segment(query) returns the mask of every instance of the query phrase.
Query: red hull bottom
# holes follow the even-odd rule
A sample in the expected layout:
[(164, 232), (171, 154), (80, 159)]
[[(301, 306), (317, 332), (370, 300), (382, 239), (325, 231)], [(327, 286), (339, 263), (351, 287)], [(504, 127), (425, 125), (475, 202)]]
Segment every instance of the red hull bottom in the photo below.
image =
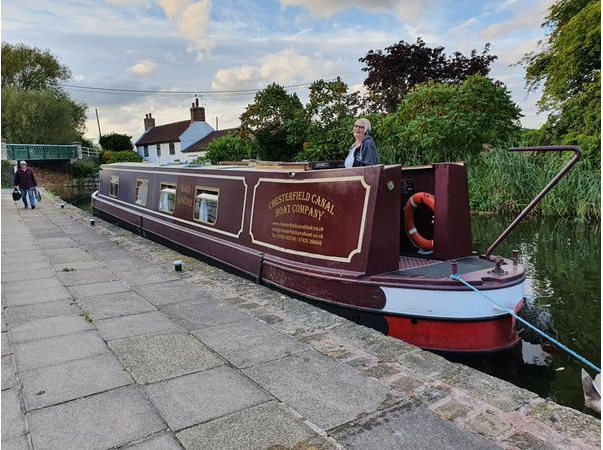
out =
[(517, 344), (520, 339), (515, 330), (515, 319), (508, 315), (501, 318), (476, 322), (431, 320), (427, 319), (412, 319), (396, 316), (385, 316), (388, 326), (388, 335), (399, 339), (427, 350), (446, 352), (481, 353), (505, 350)]

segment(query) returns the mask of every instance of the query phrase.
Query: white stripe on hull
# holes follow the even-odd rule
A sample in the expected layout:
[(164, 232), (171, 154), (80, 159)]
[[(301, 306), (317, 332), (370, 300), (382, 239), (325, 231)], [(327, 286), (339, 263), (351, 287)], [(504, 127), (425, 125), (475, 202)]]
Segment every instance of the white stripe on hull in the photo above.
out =
[[(475, 291), (454, 291), (382, 287), (386, 297), (386, 303), (383, 309), (384, 314), (390, 313), (402, 315), (457, 319), (471, 319), (490, 318), (507, 314)], [(524, 281), (514, 286), (483, 291), (484, 294), (500, 305), (513, 310), (520, 301), (524, 295)]]

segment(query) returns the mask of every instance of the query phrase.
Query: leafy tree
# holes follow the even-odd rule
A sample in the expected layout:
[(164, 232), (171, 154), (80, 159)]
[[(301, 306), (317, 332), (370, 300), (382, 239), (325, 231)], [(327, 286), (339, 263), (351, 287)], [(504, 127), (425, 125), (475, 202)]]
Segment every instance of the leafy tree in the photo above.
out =
[(549, 9), (549, 13), (543, 26), (549, 29), (550, 33), (541, 44), (540, 52), (527, 54), (522, 61), (526, 67), (526, 78), (528, 90), (534, 90), (542, 85), (543, 93), (539, 102), (542, 110), (549, 111), (549, 116), (544, 128), (545, 143), (580, 144), (586, 146), (585, 150), (596, 158), (600, 158), (601, 112), (601, 3), (597, 0), (558, 0)]
[(205, 159), (209, 159), (212, 163), (216, 164), (222, 161), (239, 161), (251, 158), (254, 150), (253, 143), (249, 140), (229, 134), (215, 139), (208, 145)]
[(64, 144), (81, 139), (84, 132), (87, 106), (83, 103), (73, 101), (60, 87), (60, 82), (70, 77), (70, 70), (59, 62), (51, 52), (19, 44), (2, 43), (1, 55), (2, 59), (1, 73), (2, 95), (2, 116), (1, 125), (3, 137), (9, 142), (18, 143), (33, 143)]
[(520, 127), (519, 120), (521, 116), (520, 109), (512, 102), (509, 91), (502, 85), (480, 75), (474, 75), (457, 85), (452, 85), (430, 82), (417, 86), (406, 95), (396, 112), (374, 121), (373, 125), (375, 137), (382, 161), (386, 163), (412, 165), (462, 159), (478, 154), (487, 146), (503, 145), (514, 139), (519, 137)]
[(24, 90), (10, 86), (2, 88), (1, 117), (1, 128), (3, 138), (10, 143), (67, 144), (71, 142), (80, 140), (85, 128), (86, 110), (86, 104), (72, 101), (66, 94), (51, 91)]
[(498, 57), (489, 54), (489, 44), (485, 45), (484, 49), (479, 56), (475, 50), (471, 51), (470, 57), (463, 56), (459, 51), (448, 57), (444, 52), (444, 47), (431, 48), (426, 46), (423, 40), (419, 37), (416, 43), (412, 44), (402, 41), (385, 49), (385, 51), (379, 50), (371, 50), (363, 57), (358, 60), (367, 66), (361, 69), (369, 74), (363, 84), (369, 89), (369, 100), (378, 111), (393, 112), (409, 90), (418, 84), (430, 81), (449, 84), (459, 83), (467, 77), (476, 74), (487, 75), (490, 70), (489, 66)]
[(243, 134), (250, 134), (254, 136), (258, 145), (258, 158), (265, 160), (272, 160), (291, 161), (296, 154), (301, 150), (303, 140), (299, 140), (299, 136), (295, 136), (296, 139), (288, 138), (287, 128), (303, 109), (302, 105), (296, 94), (289, 95), (282, 86), (274, 83), (257, 93), (253, 103), (249, 105), (240, 117)]
[(317, 80), (310, 87), (309, 98), (303, 113), (298, 115), (297, 120), (292, 123), (289, 128), (289, 133), (297, 133), (301, 137), (305, 138), (304, 151), (298, 155), (296, 159), (315, 160), (321, 160), (340, 159), (345, 156), (347, 145), (352, 142), (352, 125), (361, 106), (361, 101), (357, 92), (349, 93), (347, 85), (338, 78), (332, 81)]
[(113, 133), (109, 133), (111, 134), (102, 135), (99, 140), (100, 147), (105, 150), (110, 150), (115, 152), (133, 150), (133, 145), (131, 140), (131, 136), (125, 134)]
[(70, 69), (66, 66), (60, 64), (56, 57), (48, 50), (43, 51), (37, 48), (19, 44), (14, 45), (4, 42), (1, 49), (2, 64), (1, 69), (1, 81), (2, 87), (10, 86), (25, 90), (60, 90), (59, 83), (70, 78), (71, 74)]

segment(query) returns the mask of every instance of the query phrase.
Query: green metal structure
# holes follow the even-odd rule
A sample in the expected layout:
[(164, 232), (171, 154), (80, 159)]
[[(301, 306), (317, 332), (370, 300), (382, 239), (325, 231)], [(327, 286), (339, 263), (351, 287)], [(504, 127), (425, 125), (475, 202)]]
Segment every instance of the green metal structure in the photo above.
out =
[(6, 144), (7, 159), (20, 161), (21, 160), (31, 161), (52, 160), (72, 160), (78, 158), (77, 145), (57, 145), (35, 144)]

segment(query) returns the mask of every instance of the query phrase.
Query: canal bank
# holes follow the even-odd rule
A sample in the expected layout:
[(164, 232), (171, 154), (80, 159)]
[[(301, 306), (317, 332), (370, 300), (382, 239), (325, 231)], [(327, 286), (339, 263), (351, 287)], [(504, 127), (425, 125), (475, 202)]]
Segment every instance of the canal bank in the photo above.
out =
[[(543, 399), (513, 385), (387, 337), (272, 290), (178, 253), (97, 219), (94, 227), (89, 224), (90, 215), (69, 205), (62, 210), (50, 194), (36, 210), (17, 209), (7, 193), (2, 195), (2, 418), (2, 442), (33, 448), (107, 448), (139, 444), (143, 448), (272, 448), (600, 448), (600, 420)], [(171, 263), (176, 259), (184, 260), (184, 272), (175, 273)], [(24, 280), (22, 260), (37, 281)]]

